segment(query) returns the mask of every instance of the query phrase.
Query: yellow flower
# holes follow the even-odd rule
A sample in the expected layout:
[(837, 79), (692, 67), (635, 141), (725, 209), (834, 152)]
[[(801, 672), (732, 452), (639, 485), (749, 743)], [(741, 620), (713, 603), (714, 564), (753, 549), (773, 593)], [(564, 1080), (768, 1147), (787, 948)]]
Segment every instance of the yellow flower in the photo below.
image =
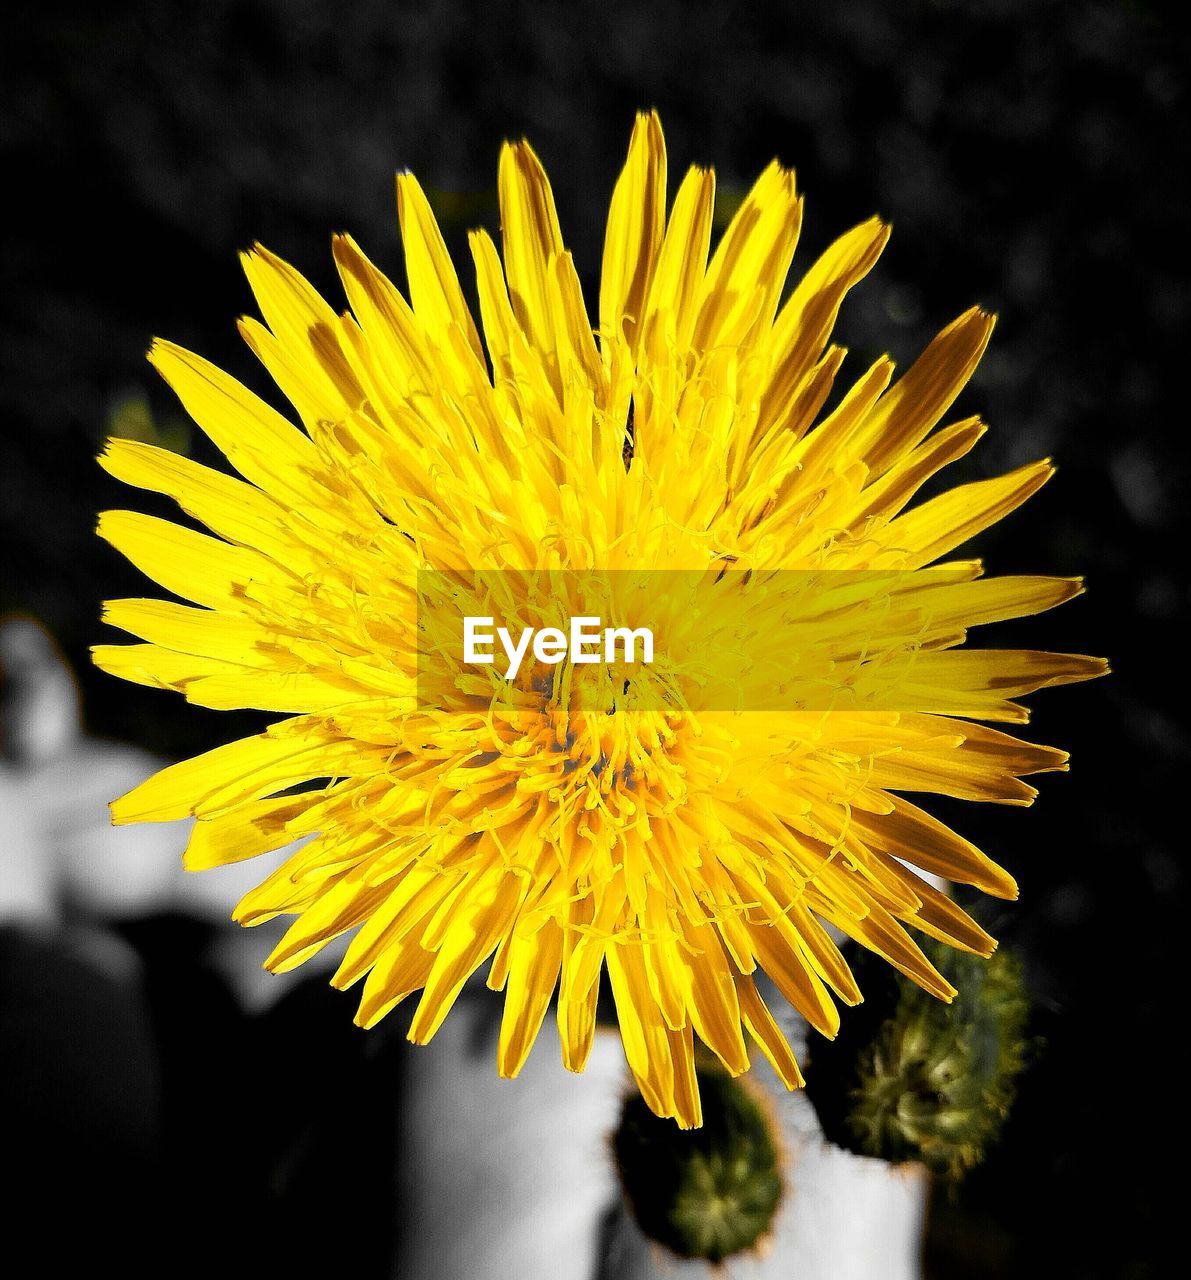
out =
[[(190, 602), (111, 600), (104, 617), (141, 643), (95, 648), (102, 669), (209, 707), (286, 713), (266, 731), (167, 768), (112, 805), (116, 823), (196, 818), (184, 862), (199, 870), (305, 842), (235, 910), (241, 923), (296, 916), (268, 966), (288, 970), (355, 929), (333, 984), (364, 983), (357, 1021), (367, 1027), (419, 990), (409, 1038), (429, 1041), (470, 976), (489, 961), (487, 985), (505, 993), (497, 1067), (516, 1076), (555, 996), (565, 1066), (581, 1071), (592, 1046), (598, 990), (606, 968), (628, 1062), (650, 1107), (688, 1127), (701, 1122), (692, 1046), (699, 1037), (734, 1074), (748, 1068), (746, 1033), (791, 1089), (802, 1082), (790, 1049), (754, 982), (760, 970), (816, 1029), (829, 1037), (860, 994), (826, 924), (857, 940), (944, 1000), (954, 993), (902, 925), (987, 956), (995, 942), (945, 895), (903, 864), (1009, 898), (1017, 889), (1006, 871), (901, 794), (905, 791), (1028, 805), (1036, 793), (1021, 776), (1065, 767), (1066, 756), (978, 723), (1026, 721), (1017, 694), (1102, 673), (1099, 659), (1025, 651), (958, 650), (968, 626), (1035, 613), (1078, 594), (1077, 579), (982, 576), (978, 560), (952, 561), (941, 578), (918, 574), (1028, 498), (1052, 472), (1045, 461), (908, 506), (920, 484), (973, 447), (985, 427), (974, 417), (933, 430), (977, 366), (994, 321), (975, 308), (951, 323), (899, 380), (882, 357), (823, 415), (844, 352), (829, 340), (842, 297), (877, 261), (889, 229), (874, 218), (836, 240), (782, 302), (803, 208), (791, 173), (774, 162), (758, 179), (709, 258), (715, 176), (692, 167), (666, 213), (666, 152), (657, 117), (639, 116), (609, 211), (594, 333), (543, 168), (526, 142), (505, 146), (498, 167), (504, 262), (486, 232), (471, 234), (483, 343), (424, 193), (410, 174), (396, 180), (409, 300), (343, 235), (333, 249), (351, 310), (338, 315), (293, 268), (258, 246), (242, 260), (266, 323), (244, 318), (240, 332), (301, 418), (301, 430), (200, 356), (158, 341), (149, 357), (241, 479), (134, 440), (110, 440), (101, 462), (123, 482), (168, 495), (215, 536), (130, 511), (105, 512), (98, 532), (166, 590)], [(747, 583), (751, 571), (846, 571), (891, 576), (880, 598), (914, 607), (883, 631), (872, 617), (815, 671), (853, 694), (873, 655), (898, 663), (898, 707), (861, 701), (732, 710), (568, 703), (563, 673), (443, 709), (427, 705), (418, 688), (419, 571), (637, 570), (728, 571)]]

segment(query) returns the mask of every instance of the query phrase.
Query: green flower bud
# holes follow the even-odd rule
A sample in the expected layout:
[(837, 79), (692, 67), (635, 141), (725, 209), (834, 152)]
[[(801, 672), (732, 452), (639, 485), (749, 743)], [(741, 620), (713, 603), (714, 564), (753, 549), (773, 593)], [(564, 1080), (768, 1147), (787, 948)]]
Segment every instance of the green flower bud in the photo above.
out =
[(829, 1141), (854, 1152), (895, 1162), (921, 1161), (937, 1174), (956, 1180), (981, 1160), (988, 1145), (996, 1138), (1011, 1105), (1026, 1049), (1024, 1034), (1028, 1011), (1019, 962), (1002, 950), (988, 960), (930, 943), (924, 948), (938, 966), (944, 967), (958, 994), (951, 1005), (939, 1001), (867, 954), (853, 966), (866, 1001), (846, 1018), (836, 1042), (815, 1042), (807, 1073), (807, 1089)]
[(654, 1115), (639, 1094), (626, 1099), (613, 1143), (617, 1164), (627, 1202), (644, 1234), (684, 1258), (701, 1258), (715, 1264), (755, 1246), (769, 1231), (782, 1194), (778, 1148), (771, 1119), (755, 1091), (717, 1067), (701, 1065), (698, 1071), (703, 1110), (703, 1127), (686, 1131)]

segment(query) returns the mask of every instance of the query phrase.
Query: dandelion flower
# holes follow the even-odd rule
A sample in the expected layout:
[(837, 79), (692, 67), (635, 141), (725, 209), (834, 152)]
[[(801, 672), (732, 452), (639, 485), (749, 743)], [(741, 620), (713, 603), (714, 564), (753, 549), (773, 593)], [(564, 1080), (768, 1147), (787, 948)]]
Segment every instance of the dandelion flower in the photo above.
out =
[[(554, 1001), (565, 1066), (581, 1071), (592, 1047), (600, 982), (609, 982), (628, 1063), (650, 1108), (686, 1127), (700, 1124), (695, 1040), (739, 1075), (755, 1045), (790, 1089), (802, 1083), (792, 1052), (756, 983), (760, 972), (824, 1036), (862, 996), (834, 939), (850, 936), (945, 1001), (955, 994), (909, 931), (987, 956), (995, 944), (982, 928), (914, 869), (1013, 898), (1012, 877), (904, 793), (1028, 805), (1036, 793), (1023, 777), (1065, 767), (1066, 755), (983, 724), (1027, 720), (1017, 695), (1101, 673), (1104, 663), (1084, 656), (961, 647), (969, 627), (1047, 610), (1080, 592), (1077, 579), (983, 576), (978, 560), (948, 560), (942, 579), (923, 572), (1035, 493), (1052, 472), (1044, 461), (910, 505), (922, 482), (970, 450), (985, 429), (974, 417), (935, 429), (981, 359), (994, 320), (976, 308), (949, 324), (900, 378), (884, 357), (825, 408), (845, 353), (829, 339), (842, 298), (873, 266), (890, 232), (875, 218), (838, 238), (782, 300), (803, 211), (792, 173), (774, 162), (760, 175), (711, 253), (714, 173), (690, 168), (667, 211), (667, 157), (657, 116), (640, 116), (612, 196), (593, 323), (541, 163), (525, 141), (504, 146), (499, 165), (502, 253), (484, 230), (472, 233), (478, 326), (424, 193), (409, 173), (396, 180), (408, 299), (345, 234), (332, 242), (349, 309), (337, 314), (295, 269), (258, 245), (242, 261), (264, 320), (242, 319), (240, 333), (292, 406), (300, 427), (198, 355), (159, 340), (148, 357), (239, 477), (134, 440), (109, 440), (101, 464), (122, 482), (170, 496), (211, 534), (128, 510), (104, 513), (98, 532), (176, 600), (110, 600), (104, 618), (138, 643), (97, 646), (94, 660), (108, 672), (215, 709), (254, 708), (282, 716), (265, 731), (164, 769), (111, 806), (115, 823), (196, 819), (184, 856), (188, 869), (209, 868), (297, 844), (296, 852), (235, 908), (240, 923), (295, 917), (267, 966), (288, 971), (350, 931), (334, 986), (363, 985), (356, 1021), (368, 1028), (417, 992), (409, 1038), (428, 1042), (476, 970), (504, 997), (497, 1069), (517, 1075)], [(729, 568), (743, 580), (772, 570), (904, 575), (858, 632), (816, 631), (817, 681), (847, 683), (853, 701), (720, 711), (622, 700), (599, 712), (568, 699), (567, 671), (445, 708), (428, 706), (417, 690), (419, 572), (666, 569), (707, 573)], [(897, 670), (898, 706), (855, 700), (876, 658)]]

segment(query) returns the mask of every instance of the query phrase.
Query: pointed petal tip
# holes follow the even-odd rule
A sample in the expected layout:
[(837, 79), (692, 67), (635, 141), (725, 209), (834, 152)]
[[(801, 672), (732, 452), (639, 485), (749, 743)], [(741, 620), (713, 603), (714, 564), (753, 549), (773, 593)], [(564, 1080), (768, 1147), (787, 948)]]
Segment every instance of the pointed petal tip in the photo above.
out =
[(953, 323), (956, 328), (971, 325), (975, 327), (985, 327), (990, 333), (997, 320), (997, 313), (981, 304), (973, 304), (969, 308), (959, 315)]
[[(374, 1000), (366, 1004), (366, 995), (361, 1001), (353, 1020), (354, 1025), (365, 1031), (371, 1030), (375, 1026), (394, 1008), (398, 1001), (392, 1000), (378, 1003)], [(425, 1043), (414, 1039), (412, 1031), (407, 1034), (407, 1039), (416, 1044)]]
[(977, 882), (973, 882), (978, 889), (992, 897), (1005, 901), (1018, 901), (1020, 894), (1020, 889), (1014, 877), (994, 862), (984, 870), (988, 873)]
[(541, 163), (532, 145), (526, 135), (519, 138), (507, 140), (503, 143), (499, 162), (504, 163), (507, 157), (510, 163), (537, 168), (541, 168)]
[(172, 342), (159, 336), (153, 336), (146, 351), (146, 358), (153, 368), (164, 375), (162, 368), (163, 362), (170, 358), (181, 358), (184, 354), (184, 349)]
[(529, 1055), (529, 1049), (527, 1048), (515, 1058), (505, 1058), (498, 1050), (497, 1059), (497, 1074), (499, 1079), (509, 1081), (515, 1080), (521, 1072)]
[(108, 806), (112, 825), (116, 826), (131, 825), (138, 820), (130, 806), (126, 803), (136, 790), (136, 789), (114, 800), (110, 801)]
[(420, 192), (420, 185), (411, 169), (405, 168), (397, 171), (395, 175), (395, 185), (399, 220), (403, 225), (409, 211), (408, 205)]

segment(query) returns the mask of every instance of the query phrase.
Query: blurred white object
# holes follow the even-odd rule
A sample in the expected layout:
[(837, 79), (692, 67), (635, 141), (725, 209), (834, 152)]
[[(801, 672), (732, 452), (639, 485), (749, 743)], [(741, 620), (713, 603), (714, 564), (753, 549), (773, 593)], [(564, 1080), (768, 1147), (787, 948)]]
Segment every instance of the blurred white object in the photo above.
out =
[(51, 921), (57, 918), (57, 895), (50, 857), (29, 819), (20, 789), (10, 778), (8, 768), (0, 761), (0, 825), (3, 829), (3, 843), (0, 847), (0, 924), (12, 921), (30, 922)]
[(50, 636), (33, 620), (15, 617), (0, 625), (0, 658), (5, 682), (0, 714), (3, 735), (4, 805), (6, 822), (19, 822), (30, 832), (39, 866), (26, 865), (22, 874), (50, 886), (55, 899), (86, 914), (104, 918), (128, 917), (166, 909), (176, 897), (183, 876), (180, 855), (187, 833), (183, 825), (113, 828), (107, 803), (169, 762), (136, 748), (83, 737), (80, 700), (72, 673)]
[[(554, 1024), (549, 1018), (522, 1074), (515, 1082), (498, 1080), (495, 1065), (495, 1020), (489, 1017), (493, 996), (468, 998), (466, 991), (430, 1046), (409, 1049), (398, 1144), (405, 1173), (397, 1198), (405, 1219), (395, 1277), (442, 1280), (474, 1276), (489, 1280), (806, 1280), (918, 1280), (928, 1184), (925, 1170), (852, 1155), (826, 1143), (806, 1095), (787, 1093), (759, 1053), (749, 1078), (771, 1096), (783, 1151), (784, 1194), (771, 1235), (758, 1255), (733, 1257), (719, 1270), (705, 1263), (682, 1261), (644, 1237), (624, 1206), (610, 1143), (625, 1092), (633, 1088), (616, 1032), (600, 1031), (586, 1073), (573, 1077), (561, 1067)], [(805, 1024), (791, 1014), (783, 1026), (797, 1052), (805, 1046)]]
[(0, 748), (6, 761), (17, 767), (35, 767), (64, 753), (77, 739), (81, 717), (79, 696), (72, 674), (49, 634), (31, 618), (13, 617), (0, 624), (0, 671), (4, 679), (4, 694), (0, 704)]
[(0, 702), (0, 817), (6, 836), (0, 856), (0, 918), (57, 918), (67, 903), (74, 913), (100, 920), (118, 920), (173, 910), (228, 925), (229, 940), (214, 957), (245, 1000), (257, 1008), (280, 995), (287, 985), (262, 974), (260, 965), (274, 945), (280, 926), (245, 932), (230, 923), (230, 913), (242, 894), (266, 877), (293, 849), (196, 875), (184, 872), (181, 856), (189, 835), (189, 823), (112, 825), (107, 804), (171, 762), (142, 749), (84, 736), (78, 690), (68, 665), (49, 634), (31, 618), (12, 618), (0, 623), (0, 667), (4, 690)]
[[(921, 1275), (922, 1240), (929, 1184), (926, 1169), (917, 1165), (893, 1166), (880, 1160), (854, 1155), (826, 1142), (809, 1097), (802, 1091), (787, 1092), (761, 1053), (752, 1053), (748, 1080), (769, 1096), (778, 1125), (783, 1161), (783, 1194), (770, 1235), (755, 1255), (733, 1257), (724, 1265), (733, 1280), (917, 1280)], [(626, 1212), (620, 1215), (599, 1280), (711, 1280), (725, 1274), (705, 1263), (682, 1261), (646, 1239)], [(806, 1022), (790, 1008), (764, 978), (765, 997), (797, 1057), (804, 1063), (813, 1052)]]
[(775, 1097), (773, 1112), (779, 1119), (784, 1156), (784, 1192), (771, 1235), (757, 1255), (733, 1257), (719, 1270), (703, 1262), (681, 1261), (644, 1237), (628, 1215), (620, 1215), (599, 1280), (708, 1280), (728, 1274), (732, 1280), (913, 1280), (921, 1276), (921, 1249), (928, 1185), (926, 1170), (917, 1165), (892, 1166), (880, 1160), (855, 1155), (825, 1143), (810, 1101), (801, 1093), (787, 1094), (763, 1059), (755, 1063), (750, 1076)]
[(0, 815), (4, 836), (0, 857), (0, 921), (53, 921), (59, 917), (59, 880), (53, 846), (39, 819), (27, 782), (45, 762), (56, 758), (77, 737), (79, 720), (78, 694), (67, 668), (47, 634), (31, 619), (13, 618), (0, 623)]
[(624, 1057), (616, 1034), (598, 1033), (586, 1072), (579, 1077), (564, 1070), (553, 1022), (549, 1017), (520, 1077), (510, 1082), (497, 1076), (495, 1022), (487, 1016), (497, 995), (464, 992), (430, 1045), (409, 1049), (399, 1115), (403, 1178), (397, 1194), (402, 1214), (401, 1247), (394, 1275), (419, 1280), (590, 1280), (595, 1272), (601, 1224), (619, 1194), (608, 1139), (617, 1121), (624, 1085)]

